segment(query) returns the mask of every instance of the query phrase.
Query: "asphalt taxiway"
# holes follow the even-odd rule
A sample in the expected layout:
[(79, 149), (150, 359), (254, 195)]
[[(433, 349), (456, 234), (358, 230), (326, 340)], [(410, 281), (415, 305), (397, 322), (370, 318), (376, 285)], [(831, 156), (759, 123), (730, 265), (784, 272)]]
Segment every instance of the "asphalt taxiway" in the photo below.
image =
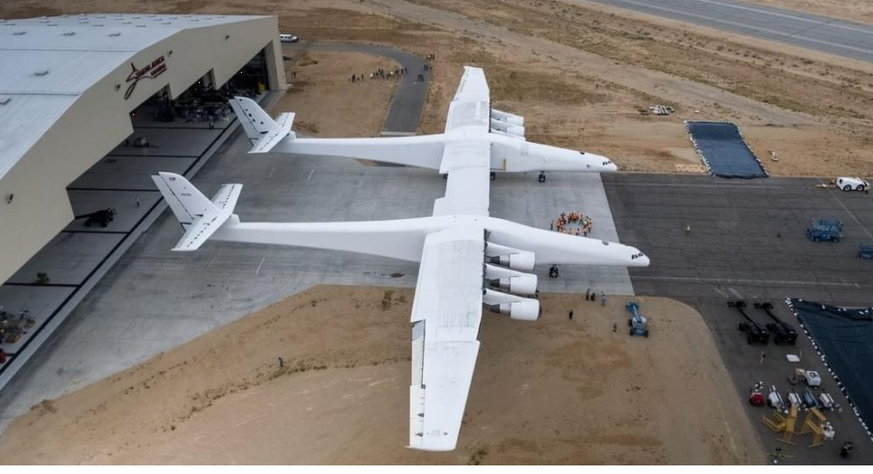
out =
[[(873, 306), (873, 261), (858, 258), (858, 243), (873, 240), (873, 195), (815, 187), (822, 180), (794, 178), (732, 180), (703, 176), (619, 174), (602, 177), (621, 242), (641, 248), (652, 259), (651, 267), (629, 270), (636, 294), (672, 297), (697, 308), (710, 329), (739, 394), (746, 398), (752, 385), (760, 381), (785, 393), (792, 387), (787, 379), (796, 368), (816, 370), (823, 375), (823, 389), (843, 403), (843, 412), (825, 412), (837, 431), (836, 440), (816, 448), (807, 448), (810, 435), (798, 436), (795, 445), (782, 444), (760, 419), (771, 415), (773, 410), (745, 405), (750, 419), (768, 452), (775, 452), (777, 447), (792, 457), (781, 460), (789, 464), (810, 464), (873, 463), (873, 451), (864, 431), (783, 300), (790, 297), (844, 306)], [(764, 312), (753, 308), (753, 301), (772, 301), (777, 316), (793, 324), (800, 334), (797, 346), (749, 344), (737, 325), (743, 321), (738, 311), (727, 306), (728, 300), (747, 300), (747, 313), (761, 323), (770, 322)], [(834, 217), (844, 222), (844, 237), (840, 243), (809, 242), (805, 230), (813, 218)], [(836, 455), (845, 440), (852, 440), (857, 447), (848, 461)], [(800, 356), (801, 362), (793, 365), (786, 360), (788, 353)], [(657, 321), (652, 321), (652, 337), (658, 337)]]

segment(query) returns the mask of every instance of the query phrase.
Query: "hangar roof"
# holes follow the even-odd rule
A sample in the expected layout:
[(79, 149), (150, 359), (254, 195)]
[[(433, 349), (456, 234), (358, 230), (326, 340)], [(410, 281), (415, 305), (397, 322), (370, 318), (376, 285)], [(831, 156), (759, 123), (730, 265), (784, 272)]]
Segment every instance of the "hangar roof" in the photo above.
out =
[(125, 63), (139, 51), (183, 30), (212, 26), (257, 18), (252, 16), (128, 14), (85, 14), (15, 20), (0, 20), (0, 180), (27, 151), (77, 99), (83, 93), (109, 73)]

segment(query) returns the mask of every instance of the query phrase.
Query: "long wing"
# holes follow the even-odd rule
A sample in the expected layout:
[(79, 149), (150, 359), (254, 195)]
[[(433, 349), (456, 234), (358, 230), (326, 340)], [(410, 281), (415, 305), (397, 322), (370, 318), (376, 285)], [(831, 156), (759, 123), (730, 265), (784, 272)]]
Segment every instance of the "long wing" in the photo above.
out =
[(428, 235), (425, 241), (412, 313), (412, 373), (410, 391), (410, 447), (424, 450), (443, 451), (455, 449), (479, 348), (477, 336), (482, 314), (482, 293), (484, 234), (481, 228), (453, 228)]
[(487, 132), (490, 124), (490, 93), (483, 69), (465, 66), (465, 70), (456, 93), (451, 103), (450, 102), (445, 132), (468, 127)]

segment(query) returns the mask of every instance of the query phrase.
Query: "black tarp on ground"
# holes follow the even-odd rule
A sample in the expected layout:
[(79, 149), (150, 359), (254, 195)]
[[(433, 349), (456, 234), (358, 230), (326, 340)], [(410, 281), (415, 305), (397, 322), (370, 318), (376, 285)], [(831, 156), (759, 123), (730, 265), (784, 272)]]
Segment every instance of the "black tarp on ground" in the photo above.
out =
[(869, 431), (873, 426), (873, 308), (861, 309), (847, 309), (800, 300), (792, 299), (791, 304), (797, 317), (819, 352), (825, 357), (828, 368), (833, 371), (835, 378), (843, 391), (854, 405)]
[(686, 126), (697, 151), (710, 170), (713, 175), (726, 178), (761, 178), (769, 176), (760, 161), (746, 143), (736, 125), (729, 122), (694, 122), (688, 121)]

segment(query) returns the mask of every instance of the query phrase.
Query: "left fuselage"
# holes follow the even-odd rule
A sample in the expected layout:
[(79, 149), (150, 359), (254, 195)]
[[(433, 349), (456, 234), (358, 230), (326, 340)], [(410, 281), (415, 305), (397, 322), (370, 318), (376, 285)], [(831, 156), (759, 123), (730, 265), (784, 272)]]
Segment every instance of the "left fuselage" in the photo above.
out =
[(273, 149), (273, 153), (280, 153), (331, 156), (369, 160), (439, 170), (445, 144), (458, 141), (482, 140), (491, 143), (491, 170), (498, 172), (559, 171), (594, 172), (614, 172), (618, 167), (607, 158), (599, 155), (534, 143), (502, 134), (483, 132), (469, 132), (458, 130), (449, 133), (407, 137), (348, 138), (338, 139), (300, 138), (287, 138)]

